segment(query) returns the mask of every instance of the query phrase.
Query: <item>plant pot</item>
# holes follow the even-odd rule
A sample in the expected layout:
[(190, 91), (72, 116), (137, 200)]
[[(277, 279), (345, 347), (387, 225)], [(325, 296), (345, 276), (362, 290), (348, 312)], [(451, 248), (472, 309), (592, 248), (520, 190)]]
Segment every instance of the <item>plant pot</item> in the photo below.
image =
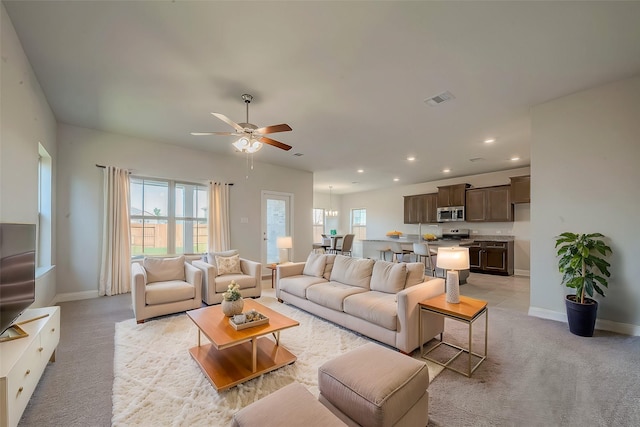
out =
[(242, 311), (244, 306), (244, 302), (242, 298), (234, 301), (223, 300), (221, 304), (222, 310), (227, 317), (231, 317), (238, 314), (242, 314)]
[(586, 303), (582, 304), (575, 301), (576, 297), (575, 295), (567, 295), (565, 301), (568, 321), (570, 332), (576, 335), (586, 337), (592, 337), (593, 335), (597, 315), (598, 303), (594, 299), (585, 298)]

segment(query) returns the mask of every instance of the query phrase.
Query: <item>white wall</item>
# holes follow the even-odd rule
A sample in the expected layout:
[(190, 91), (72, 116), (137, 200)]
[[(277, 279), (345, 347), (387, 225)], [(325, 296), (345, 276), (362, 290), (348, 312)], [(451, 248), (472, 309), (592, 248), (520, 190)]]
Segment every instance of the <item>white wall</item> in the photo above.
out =
[[(407, 234), (418, 234), (418, 224), (404, 224), (404, 196), (418, 194), (424, 194), (437, 192), (437, 187), (461, 183), (467, 183), (478, 188), (499, 185), (506, 185), (510, 183), (509, 177), (526, 175), (530, 174), (530, 167), (525, 167), (503, 171), (411, 185), (400, 185), (386, 189), (342, 195), (337, 199), (333, 195), (333, 207), (338, 208), (340, 213), (338, 229), (340, 233), (346, 233), (350, 230), (349, 215), (351, 209), (360, 208), (366, 208), (367, 214), (367, 238), (373, 238), (384, 237), (389, 230), (397, 230)], [(514, 213), (515, 217), (515, 222), (483, 223), (472, 223), (462, 222), (451, 224), (436, 224), (422, 225), (422, 233), (432, 232), (439, 235), (443, 228), (469, 228), (471, 232), (477, 235), (494, 235), (498, 234), (515, 236), (515, 253), (514, 257), (515, 269), (518, 274), (529, 275), (529, 257), (530, 225), (529, 204), (515, 205)], [(328, 208), (328, 194), (316, 193), (314, 197), (314, 208)]]
[[(102, 184), (103, 170), (95, 164), (116, 166), (128, 169), (136, 175), (206, 183), (210, 180), (235, 183), (230, 192), (231, 232), (231, 247), (239, 249), (242, 257), (261, 260), (261, 190), (269, 190), (294, 193), (294, 260), (305, 260), (309, 251), (296, 251), (295, 248), (312, 248), (311, 218), (313, 181), (311, 173), (255, 162), (247, 180), (245, 156), (227, 156), (121, 135), (60, 124), (58, 133), (59, 171), (57, 183), (58, 189), (58, 293), (68, 294), (63, 299), (97, 296), (101, 244), (102, 198)], [(248, 218), (248, 223), (240, 223), (241, 217)]]
[[(44, 146), (52, 157), (53, 176), (55, 180), (56, 166), (56, 121), (22, 47), (3, 4), (0, 11), (1, 51), (2, 56), (0, 83), (1, 100), (0, 113), (0, 222), (36, 223), (38, 214), (38, 141)], [(36, 279), (36, 300), (33, 306), (38, 307), (50, 305), (56, 292), (55, 274), (48, 273)], [(55, 229), (50, 245), (55, 245)], [(55, 263), (55, 252), (50, 262)], [(55, 207), (56, 198), (53, 193), (53, 203)]]
[(600, 232), (606, 236), (613, 252), (610, 258), (612, 276), (605, 298), (597, 297), (600, 303), (597, 327), (631, 333), (640, 334), (640, 228), (637, 222), (640, 217), (640, 75), (551, 101), (535, 107), (532, 112), (532, 205), (531, 314), (550, 318), (565, 319), (564, 296), (568, 291), (560, 285), (561, 279), (554, 250), (555, 236), (564, 231), (581, 233)]

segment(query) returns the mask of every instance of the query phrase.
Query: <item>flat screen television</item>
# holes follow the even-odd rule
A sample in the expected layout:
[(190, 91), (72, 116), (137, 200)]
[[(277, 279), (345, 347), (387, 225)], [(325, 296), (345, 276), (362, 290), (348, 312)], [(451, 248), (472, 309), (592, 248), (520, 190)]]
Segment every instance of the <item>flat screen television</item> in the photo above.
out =
[(24, 224), (0, 223), (0, 336), (4, 333), (14, 322), (21, 313), (35, 301), (35, 266), (36, 228), (34, 224)]

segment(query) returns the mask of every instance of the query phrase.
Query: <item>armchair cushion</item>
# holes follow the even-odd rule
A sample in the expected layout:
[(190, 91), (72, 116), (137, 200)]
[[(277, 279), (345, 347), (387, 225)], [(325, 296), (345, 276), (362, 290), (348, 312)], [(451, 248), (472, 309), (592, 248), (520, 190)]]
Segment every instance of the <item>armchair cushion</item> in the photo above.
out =
[(217, 275), (236, 274), (241, 274), (242, 272), (240, 266), (240, 258), (238, 254), (228, 257), (216, 255), (215, 258), (217, 266)]
[(147, 279), (147, 283), (177, 280), (185, 281), (185, 259), (183, 255), (178, 257), (168, 258), (161, 258), (145, 257), (143, 261), (143, 266), (146, 271)]
[(145, 293), (145, 300), (146, 304), (150, 305), (170, 303), (192, 299), (194, 298), (196, 289), (192, 284), (178, 280), (172, 280), (170, 281), (166, 281), (148, 284)]

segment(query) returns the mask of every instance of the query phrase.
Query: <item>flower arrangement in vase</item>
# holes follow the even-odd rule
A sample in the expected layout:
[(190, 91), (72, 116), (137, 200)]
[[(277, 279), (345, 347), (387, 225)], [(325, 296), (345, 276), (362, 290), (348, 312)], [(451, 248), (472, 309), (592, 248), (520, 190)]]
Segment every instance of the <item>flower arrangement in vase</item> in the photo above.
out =
[(241, 295), (239, 286), (236, 282), (232, 280), (227, 289), (223, 294), (223, 299), (221, 304), (223, 313), (228, 317), (233, 316), (237, 314), (241, 314), (244, 306), (244, 302)]

